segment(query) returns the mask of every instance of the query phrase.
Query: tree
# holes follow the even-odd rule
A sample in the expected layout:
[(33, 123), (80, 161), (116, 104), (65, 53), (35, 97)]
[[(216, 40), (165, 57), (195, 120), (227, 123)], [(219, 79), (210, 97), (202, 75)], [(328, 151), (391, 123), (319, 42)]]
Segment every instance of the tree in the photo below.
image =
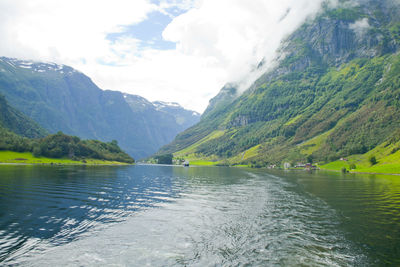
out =
[(40, 157), (42, 153), (41, 149), (39, 145), (36, 145), (33, 149), (32, 153), (34, 157)]
[(371, 165), (373, 165), (377, 164), (377, 161), (375, 156), (370, 156), (369, 159), (369, 163), (370, 161)]
[(112, 140), (111, 143), (113, 146), (118, 146), (118, 141), (116, 140)]

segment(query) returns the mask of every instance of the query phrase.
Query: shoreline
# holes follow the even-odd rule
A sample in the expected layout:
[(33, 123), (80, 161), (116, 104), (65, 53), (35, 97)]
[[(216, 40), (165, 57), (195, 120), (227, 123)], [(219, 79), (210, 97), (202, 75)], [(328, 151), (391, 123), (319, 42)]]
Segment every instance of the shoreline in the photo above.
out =
[[(379, 175), (387, 175), (396, 176), (400, 176), (400, 173), (386, 173), (368, 172), (363, 172), (349, 171), (345, 173), (344, 173), (340, 170), (328, 169), (320, 169), (316, 170), (311, 170), (314, 171), (324, 171), (333, 172), (347, 174), (362, 174)], [(295, 169), (288, 169), (288, 171), (297, 170)], [(306, 170), (305, 170), (303, 171), (308, 171)]]
[[(181, 166), (179, 165), (152, 164), (144, 163), (129, 163), (117, 162), (113, 163), (109, 162), (102, 163), (98, 162), (94, 163), (87, 162), (87, 163), (80, 162), (74, 163), (69, 163), (47, 162), (0, 162), (0, 166), (59, 166), (130, 166), (139, 165), (162, 166)], [(400, 176), (400, 173), (390, 173), (368, 172), (363, 172), (351, 171), (343, 174), (360, 174), (381, 175)], [(320, 169), (311, 171), (324, 171), (340, 173), (343, 171), (331, 169)], [(239, 168), (243, 168), (258, 169), (256, 168), (252, 168), (249, 166), (232, 165), (234, 166), (224, 166), (226, 167)], [(215, 165), (198, 165), (194, 164), (191, 166), (200, 167), (220, 167)], [(307, 171), (309, 170), (297, 169), (289, 169), (285, 171)], [(268, 168), (257, 168), (260, 169), (264, 169), (268, 170)], [(285, 169), (280, 169), (283, 170)]]
[(2, 151), (0, 151), (0, 165), (34, 165), (57, 166), (66, 165), (70, 166), (74, 165), (79, 166), (99, 166), (104, 165), (117, 166), (130, 165), (135, 163), (131, 163), (110, 160), (89, 158), (82, 158), (73, 160), (69, 158), (57, 158), (39, 157), (35, 157), (29, 152)]
[(129, 164), (131, 163), (121, 163), (123, 162), (115, 163), (103, 163), (105, 164), (97, 163), (33, 163), (5, 162), (0, 162), (0, 167), (1, 165), (6, 166), (6, 165), (13, 166), (124, 166), (135, 165), (135, 163)]
[(380, 175), (389, 175), (396, 176), (400, 176), (400, 173), (383, 173), (367, 172), (349, 172), (349, 174), (365, 174)]
[[(375, 172), (371, 172), (349, 171), (348, 174), (362, 174), (379, 175), (383, 175), (400, 176), (400, 173), (389, 173)], [(341, 170), (329, 169), (322, 168), (315, 170), (310, 170), (313, 171), (321, 171), (338, 172), (342, 172)], [(228, 167), (243, 168), (258, 169), (256, 168), (251, 168), (253, 167), (241, 165), (231, 165), (233, 166), (226, 166)], [(197, 166), (216, 167), (218, 167), (218, 165), (196, 165), (195, 163), (192, 165)], [(303, 169), (286, 169), (289, 171), (307, 171), (309, 170)], [(266, 167), (261, 167), (263, 168), (258, 168), (259, 169), (269, 169)], [(280, 169), (283, 170), (285, 169)]]

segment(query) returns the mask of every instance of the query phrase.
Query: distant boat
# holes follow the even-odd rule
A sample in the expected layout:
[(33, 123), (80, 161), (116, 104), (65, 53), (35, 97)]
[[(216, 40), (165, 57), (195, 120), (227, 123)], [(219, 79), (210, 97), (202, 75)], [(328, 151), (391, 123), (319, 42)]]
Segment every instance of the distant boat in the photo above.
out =
[(189, 161), (185, 161), (183, 164), (183, 166), (188, 167), (189, 165)]

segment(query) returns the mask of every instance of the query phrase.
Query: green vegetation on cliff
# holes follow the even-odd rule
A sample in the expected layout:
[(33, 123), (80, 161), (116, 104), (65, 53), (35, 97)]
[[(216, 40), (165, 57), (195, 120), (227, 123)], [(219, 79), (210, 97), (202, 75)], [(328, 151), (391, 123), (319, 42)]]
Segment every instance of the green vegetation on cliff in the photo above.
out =
[[(276, 68), (263, 74), (242, 96), (235, 96), (235, 92), (224, 90), (214, 99), (199, 123), (181, 134), (170, 144), (162, 148), (160, 153), (172, 153), (176, 156), (202, 160), (225, 162), (232, 165), (239, 164), (265, 166), (276, 164), (306, 162), (310, 159), (323, 164), (347, 157), (361, 160), (353, 163), (364, 171), (381, 168), (385, 157), (376, 155), (377, 164), (368, 167), (368, 156), (381, 146), (397, 138), (400, 126), (400, 56), (398, 52), (400, 44), (399, 36), (400, 14), (399, 4), (388, 0), (380, 1), (359, 1), (357, 5), (349, 5), (347, 1), (342, 1), (336, 9), (327, 8), (313, 20), (307, 22), (285, 40), (280, 53), (287, 55)], [(387, 164), (400, 164), (400, 160), (395, 161), (396, 156), (392, 156)]]
[(7, 129), (19, 135), (31, 138), (36, 138), (46, 136), (47, 132), (31, 119), (26, 116), (21, 112), (10, 106), (4, 96), (0, 94), (0, 135), (3, 135), (3, 129)]

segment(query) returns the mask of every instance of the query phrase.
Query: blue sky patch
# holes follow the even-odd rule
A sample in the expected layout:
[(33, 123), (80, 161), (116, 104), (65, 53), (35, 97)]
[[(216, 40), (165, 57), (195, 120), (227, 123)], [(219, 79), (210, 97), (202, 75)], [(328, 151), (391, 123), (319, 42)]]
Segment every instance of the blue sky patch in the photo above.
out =
[(123, 32), (118, 33), (114, 33), (108, 34), (107, 39), (113, 41), (117, 40), (118, 38), (125, 37), (131, 37), (140, 40), (139, 49), (150, 48), (160, 50), (169, 50), (177, 48), (174, 42), (165, 41), (162, 37), (162, 33), (168, 24), (172, 21), (173, 17), (182, 13), (182, 11), (175, 8), (171, 8), (171, 10), (167, 10), (168, 14), (172, 13), (171, 16), (158, 12), (153, 12), (149, 14), (146, 20), (134, 25), (127, 26)]

